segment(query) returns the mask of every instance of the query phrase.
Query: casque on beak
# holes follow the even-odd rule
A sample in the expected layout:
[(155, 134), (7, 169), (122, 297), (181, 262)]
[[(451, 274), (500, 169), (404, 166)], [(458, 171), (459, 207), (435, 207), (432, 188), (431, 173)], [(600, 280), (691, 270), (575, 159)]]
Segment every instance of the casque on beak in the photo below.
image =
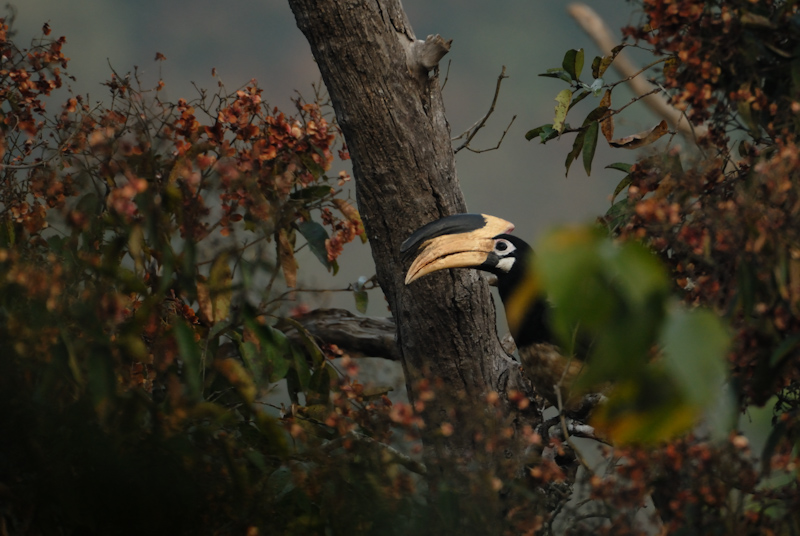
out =
[(484, 263), (494, 250), (494, 236), (511, 232), (515, 226), (507, 221), (493, 216), (481, 214), (458, 214), (434, 221), (422, 227), (412, 234), (401, 246), (401, 252), (406, 256), (417, 254), (406, 275), (405, 284), (408, 284), (432, 272), (448, 268), (477, 267)]

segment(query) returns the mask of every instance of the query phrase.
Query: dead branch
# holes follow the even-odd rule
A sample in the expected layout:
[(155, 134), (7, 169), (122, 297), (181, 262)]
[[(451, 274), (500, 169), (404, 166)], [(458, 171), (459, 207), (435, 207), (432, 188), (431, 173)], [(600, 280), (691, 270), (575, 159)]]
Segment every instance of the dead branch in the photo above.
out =
[(516, 118), (516, 115), (513, 117), (500, 138), (496, 146), (491, 148), (476, 150), (471, 148), (469, 144), (475, 136), (485, 125), (488, 119), (494, 112), (498, 98), (501, 85), (503, 79), (508, 78), (506, 74), (506, 67), (502, 66), (501, 74), (498, 77), (494, 94), (490, 107), (485, 115), (468, 129), (458, 136), (452, 139), (452, 142), (466, 137), (465, 141), (453, 151), (456, 153), (465, 148), (473, 152), (478, 153), (485, 152), (498, 149), (508, 131)]
[(446, 40), (438, 35), (428, 35), (425, 41), (419, 40), (414, 41), (411, 45), (409, 61), (415, 69), (425, 73), (437, 67), (441, 58), (449, 52), (452, 40)]
[[(395, 342), (395, 323), (392, 317), (361, 317), (343, 309), (318, 309), (294, 318), (309, 334), (325, 343), (336, 345), (351, 357), (379, 357), (395, 361), (400, 360), (400, 354)], [(288, 337), (300, 341), (302, 336), (294, 329), (289, 329), (286, 333)]]

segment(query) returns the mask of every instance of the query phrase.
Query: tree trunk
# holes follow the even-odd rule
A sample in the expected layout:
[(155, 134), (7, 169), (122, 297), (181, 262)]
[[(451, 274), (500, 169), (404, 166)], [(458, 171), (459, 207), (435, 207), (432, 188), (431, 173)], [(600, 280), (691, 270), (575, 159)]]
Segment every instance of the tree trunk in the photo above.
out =
[[(378, 278), (396, 320), (398, 345), (404, 369), (409, 397), (421, 409), (426, 425), (423, 432), (424, 460), (429, 467), (442, 467), (443, 461), (474, 460), (482, 448), (475, 443), (475, 423), (485, 407), (486, 395), (494, 390), (502, 395), (518, 381), (518, 367), (503, 351), (496, 335), (494, 308), (487, 284), (474, 270), (455, 270), (428, 276), (408, 287), (404, 286), (405, 265), (399, 251), (401, 243), (419, 226), (444, 216), (467, 211), (456, 175), (455, 162), (438, 79), (438, 60), (447, 52), (450, 44), (437, 36), (417, 41), (398, 0), (289, 0), (298, 25), (308, 40), (329, 93), (352, 159), (359, 209), (370, 241)], [(430, 388), (436, 397), (419, 396)]]

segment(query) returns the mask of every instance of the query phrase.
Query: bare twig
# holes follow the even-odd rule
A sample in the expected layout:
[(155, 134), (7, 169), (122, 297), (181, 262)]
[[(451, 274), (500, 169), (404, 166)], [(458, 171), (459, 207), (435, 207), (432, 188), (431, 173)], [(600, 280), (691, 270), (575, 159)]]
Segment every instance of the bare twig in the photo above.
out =
[(502, 66), (501, 74), (498, 77), (494, 95), (489, 109), (485, 115), (468, 129), (451, 141), (454, 141), (466, 138), (464, 142), (453, 151), (457, 153), (461, 150), (466, 148), (474, 152), (483, 152), (499, 148), (501, 142), (516, 117), (514, 116), (499, 141), (496, 147), (482, 150), (474, 150), (469, 147), (470, 143), (475, 136), (485, 125), (488, 119), (494, 112), (498, 98), (501, 85), (503, 79), (508, 78), (506, 74), (506, 67)]
[(428, 472), (425, 465), (417, 461), (402, 453), (393, 447), (377, 441), (367, 436), (352, 430), (345, 435), (331, 441), (322, 447), (323, 451), (330, 452), (343, 446), (346, 441), (355, 441), (381, 450), (390, 455), (390, 459), (394, 462), (417, 474), (424, 475)]
[(574, 452), (576, 457), (578, 460), (590, 474), (594, 474), (592, 469), (586, 461), (580, 451), (574, 444), (569, 433), (569, 429), (567, 425), (560, 387), (557, 385), (555, 391), (557, 399), (562, 432), (564, 435), (564, 439)]
[[(614, 110), (609, 110), (607, 114), (600, 118), (597, 122), (602, 122), (615, 115), (620, 114), (624, 110), (633, 104), (650, 96), (652, 96), (662, 91), (658, 88), (653, 88), (645, 94), (634, 96), (630, 101), (619, 108)], [(584, 127), (580, 128), (566, 128), (562, 133), (580, 132)]]
[(481, 153), (495, 150), (499, 149), (500, 146), (506, 134), (510, 128), (517, 116), (514, 115), (495, 146), (490, 148), (480, 149), (476, 150), (467, 145), (465, 148), (474, 153)]
[(0, 168), (5, 169), (21, 170), (24, 169), (32, 169), (37, 167), (41, 167), (47, 164), (52, 159), (42, 160), (38, 162), (27, 164), (14, 165), (10, 164), (0, 164)]
[(448, 60), (447, 67), (444, 80), (441, 86), (440, 91), (443, 91), (448, 81), (449, 77), (449, 72), (451, 64), (451, 60)]

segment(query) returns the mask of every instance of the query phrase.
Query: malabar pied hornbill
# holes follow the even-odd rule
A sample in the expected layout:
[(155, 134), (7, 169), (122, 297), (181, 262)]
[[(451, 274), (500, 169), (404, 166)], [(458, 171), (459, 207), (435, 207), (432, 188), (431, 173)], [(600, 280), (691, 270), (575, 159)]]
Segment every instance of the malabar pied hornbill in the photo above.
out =
[[(512, 223), (493, 216), (481, 214), (457, 214), (431, 222), (414, 232), (401, 246), (401, 254), (414, 259), (404, 280), (407, 285), (432, 272), (449, 268), (473, 268), (496, 275), (498, 291), (503, 302), (510, 331), (519, 351), (524, 371), (538, 393), (553, 406), (557, 406), (556, 385), (562, 385), (562, 408), (567, 406), (568, 386), (580, 370), (581, 362), (564, 358), (557, 345), (549, 325), (550, 306), (540, 291), (531, 270), (533, 250), (525, 241), (509, 233), (515, 228)], [(570, 369), (564, 374), (565, 366)]]

